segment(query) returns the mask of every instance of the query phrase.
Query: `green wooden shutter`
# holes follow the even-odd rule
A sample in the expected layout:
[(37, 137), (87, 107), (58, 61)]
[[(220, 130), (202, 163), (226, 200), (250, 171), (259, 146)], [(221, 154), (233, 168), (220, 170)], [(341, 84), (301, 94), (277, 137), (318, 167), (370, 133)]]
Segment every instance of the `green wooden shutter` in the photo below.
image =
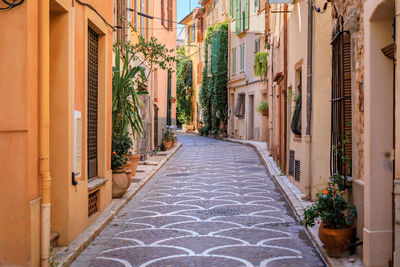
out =
[(233, 13), (233, 5), (234, 1), (233, 3), (234, 0), (230, 0), (230, 17), (232, 18), (234, 14)]
[(249, 25), (249, 0), (245, 0), (245, 16), (243, 24), (244, 22), (244, 29), (247, 30)]
[(236, 25), (236, 32), (238, 35), (241, 31), (241, 10), (240, 12), (241, 8), (240, 9), (241, 5), (241, 0), (236, 0), (235, 5), (236, 3), (235, 7), (236, 11), (235, 19)]

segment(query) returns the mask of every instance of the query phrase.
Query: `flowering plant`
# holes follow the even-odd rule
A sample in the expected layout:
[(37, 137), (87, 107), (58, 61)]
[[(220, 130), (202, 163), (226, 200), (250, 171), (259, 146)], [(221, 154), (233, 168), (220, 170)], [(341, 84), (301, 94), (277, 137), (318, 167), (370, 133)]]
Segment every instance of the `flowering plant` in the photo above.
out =
[(343, 196), (343, 191), (341, 191), (336, 183), (331, 179), (326, 189), (316, 194), (317, 200), (310, 206), (304, 209), (303, 219), (302, 221), (304, 225), (309, 226), (314, 226), (317, 219), (321, 219), (324, 223), (326, 228), (335, 229), (343, 229), (349, 227), (353, 222), (353, 220), (356, 215), (356, 211), (354, 206), (346, 201)]
[(128, 156), (132, 153), (130, 153), (130, 148), (133, 146), (132, 141), (128, 134), (124, 135), (121, 135), (117, 133), (113, 134), (112, 142), (112, 146), (111, 163), (112, 170), (123, 169), (126, 164), (128, 160)]

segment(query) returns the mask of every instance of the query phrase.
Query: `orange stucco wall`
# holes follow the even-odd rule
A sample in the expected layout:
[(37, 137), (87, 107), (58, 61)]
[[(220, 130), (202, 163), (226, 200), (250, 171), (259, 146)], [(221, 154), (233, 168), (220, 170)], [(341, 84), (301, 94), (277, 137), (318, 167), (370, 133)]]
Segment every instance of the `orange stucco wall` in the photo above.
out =
[[(66, 245), (72, 242), (101, 212), (89, 218), (87, 213), (88, 195), (86, 148), (87, 72), (87, 28), (90, 24), (99, 34), (99, 131), (98, 138), (99, 176), (109, 180), (100, 188), (100, 210), (104, 209), (111, 200), (111, 177), (110, 164), (111, 138), (112, 52), (113, 32), (95, 12), (75, 2), (74, 9), (70, 0), (50, 0), (50, 163), (50, 173), (52, 177), (51, 229), (60, 233), (59, 245)], [(38, 156), (39, 141), (38, 123), (39, 119), (38, 54), (38, 1), (25, 1), (21, 6), (4, 12), (0, 15), (0, 34), (8, 38), (0, 38), (0, 152), (0, 177), (2, 184), (0, 188), (0, 265), (38, 266), (39, 262), (40, 238), (40, 179), (38, 169)], [(73, 124), (72, 115), (73, 109), (82, 112), (82, 168), (77, 187), (71, 184), (72, 163), (72, 134)], [(113, 24), (113, 1), (87, 0), (107, 21)]]

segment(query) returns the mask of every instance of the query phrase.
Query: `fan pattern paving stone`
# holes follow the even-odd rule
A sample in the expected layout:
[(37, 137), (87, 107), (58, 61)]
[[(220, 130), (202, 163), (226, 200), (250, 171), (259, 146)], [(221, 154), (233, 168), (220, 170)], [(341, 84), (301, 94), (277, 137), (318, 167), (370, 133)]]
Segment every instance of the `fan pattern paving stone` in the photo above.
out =
[(72, 266), (228, 266), (325, 266), (307, 235), (304, 228), (294, 216), (289, 206), (261, 163), (258, 156), (252, 148), (245, 146), (192, 135), (182, 135), (178, 137), (183, 143), (183, 147), (162, 169), (152, 180), (151, 184), (146, 185), (146, 192), (135, 197), (121, 212), (77, 259)]

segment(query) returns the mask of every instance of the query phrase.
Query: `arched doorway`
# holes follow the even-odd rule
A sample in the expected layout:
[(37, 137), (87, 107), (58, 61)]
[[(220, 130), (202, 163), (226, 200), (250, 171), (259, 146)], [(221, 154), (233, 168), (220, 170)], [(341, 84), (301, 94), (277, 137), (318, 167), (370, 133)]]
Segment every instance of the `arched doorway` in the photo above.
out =
[(394, 73), (395, 69), (394, 54), (395, 41), (394, 30), (395, 0), (384, 1), (369, 0), (364, 3), (365, 43), (365, 135), (364, 153), (365, 157), (364, 166), (365, 171), (364, 210), (364, 224), (363, 237), (364, 241), (363, 254), (363, 260), (366, 266), (389, 266), (393, 259), (393, 214), (393, 182), (395, 169), (394, 160), (395, 134), (395, 119), (394, 112), (395, 106)]

